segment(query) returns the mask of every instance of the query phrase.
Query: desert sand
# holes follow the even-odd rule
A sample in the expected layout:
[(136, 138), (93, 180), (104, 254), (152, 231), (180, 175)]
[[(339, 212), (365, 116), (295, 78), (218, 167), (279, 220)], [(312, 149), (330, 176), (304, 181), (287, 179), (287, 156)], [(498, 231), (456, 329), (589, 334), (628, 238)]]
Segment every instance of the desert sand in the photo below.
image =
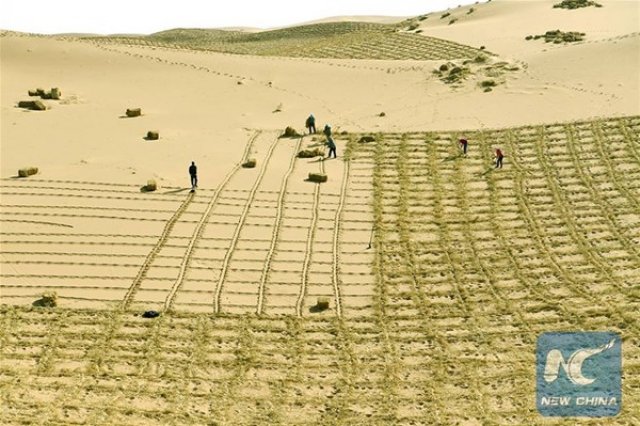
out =
[[(640, 276), (640, 5), (633, 1), (602, 0), (603, 8), (553, 9), (554, 1), (495, 1), (430, 14), (398, 32), (435, 37), (473, 48), (473, 57), (450, 60), (400, 60), (309, 58), (243, 55), (68, 36), (43, 36), (5, 32), (0, 37), (0, 385), (0, 424), (88, 424), (574, 424), (541, 417), (535, 407), (535, 337), (543, 331), (579, 329), (618, 330), (624, 341), (623, 413), (606, 424), (636, 424), (640, 410), (638, 292)], [(47, 111), (30, 111), (15, 106), (37, 87), (62, 89), (61, 100), (44, 100)], [(325, 147), (321, 128), (332, 125), (338, 159), (296, 158), (300, 149)], [(524, 38), (557, 29), (586, 33), (584, 42), (555, 44)], [(449, 85), (433, 72), (444, 64), (470, 68), (466, 79)], [(56, 308), (31, 307), (46, 291), (57, 294)], [(498, 146), (506, 152), (504, 170), (492, 171), (492, 153)], [(187, 169), (192, 160), (198, 165), (198, 190), (191, 194)], [(307, 135), (303, 123), (311, 112), (317, 119), (318, 135)], [(456, 141), (463, 136), (471, 140), (469, 157), (460, 157)], [(38, 174), (19, 179), (18, 168), (38, 166)], [(303, 137), (279, 138), (287, 125), (296, 128)], [(327, 183), (308, 182), (309, 173), (327, 173)], [(163, 313), (153, 321), (138, 316), (147, 309)], [(330, 310), (315, 309), (318, 297), (329, 298)], [(159, 184), (155, 192), (140, 191), (150, 178)], [(366, 22), (395, 23), (397, 18), (368, 17)], [(127, 108), (142, 108), (141, 117), (126, 117)], [(149, 130), (159, 131), (159, 141), (145, 140)], [(256, 168), (241, 167), (248, 158), (256, 159)], [(358, 143), (362, 135), (373, 135), (374, 142)]]

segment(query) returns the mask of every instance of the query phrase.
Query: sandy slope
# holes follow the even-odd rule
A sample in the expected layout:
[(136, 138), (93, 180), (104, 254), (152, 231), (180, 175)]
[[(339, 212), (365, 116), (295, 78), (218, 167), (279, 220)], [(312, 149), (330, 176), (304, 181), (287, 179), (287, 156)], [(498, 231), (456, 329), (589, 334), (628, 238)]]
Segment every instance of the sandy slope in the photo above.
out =
[[(285, 424), (552, 424), (535, 410), (535, 339), (540, 333), (552, 330), (616, 330), (624, 337), (623, 413), (608, 423), (638, 424), (638, 282), (640, 267), (640, 162), (639, 47), (637, 2), (603, 1), (605, 8), (571, 12), (551, 10), (551, 2), (495, 1), (450, 26), (428, 17), (423, 32), (487, 48), (519, 67), (489, 94), (481, 92), (476, 75), (456, 89), (441, 83), (431, 72), (441, 63), (266, 58), (112, 45), (14, 35), (0, 36), (0, 376), (2, 381), (0, 423), (174, 424)], [(277, 139), (285, 125), (301, 128), (310, 111), (339, 131), (389, 132), (382, 143), (356, 144), (350, 161), (344, 161), (348, 135), (337, 135), (338, 159), (295, 159), (299, 147), (320, 147), (320, 138)], [(525, 35), (557, 28), (588, 32), (588, 43), (556, 46), (524, 41)], [(63, 101), (45, 101), (52, 109), (42, 112), (20, 110), (14, 105), (37, 86), (62, 88)], [(58, 292), (60, 309), (28, 309), (47, 288)], [(195, 195), (188, 191), (187, 167), (192, 159), (199, 164), (200, 187)], [(472, 129), (470, 155), (462, 158), (455, 143), (462, 129)], [(491, 155), (498, 145), (507, 152), (505, 169), (492, 171)], [(623, 115), (632, 117), (560, 126), (554, 122)], [(179, 311), (150, 321), (135, 315), (148, 309)], [(15, 178), (18, 167), (37, 165), (41, 173), (27, 179)], [(305, 180), (310, 172), (327, 172), (329, 181), (318, 186)], [(144, 194), (139, 189), (150, 177), (159, 180), (160, 190)], [(480, 132), (486, 128), (535, 123), (548, 126)], [(331, 309), (316, 313), (312, 307), (320, 296), (330, 299)], [(121, 117), (128, 107), (142, 107), (145, 116), (131, 119)], [(161, 131), (157, 142), (142, 139), (151, 128)], [(444, 132), (403, 136), (401, 132), (434, 129)], [(258, 159), (254, 169), (240, 167), (246, 156)]]
[[(586, 40), (590, 42), (601, 41), (619, 37), (633, 33), (637, 34), (640, 30), (638, 19), (640, 15), (640, 3), (629, 0), (601, 0), (602, 8), (590, 7), (572, 10), (553, 8), (560, 0), (497, 0), (490, 2), (467, 6), (429, 14), (427, 19), (419, 23), (425, 34), (452, 40), (474, 46), (484, 45), (491, 51), (502, 55), (525, 59), (535, 56), (550, 48), (549, 44), (524, 40), (527, 35), (543, 34), (549, 30), (578, 31), (587, 33)], [(451, 14), (445, 18), (440, 18), (446, 12)], [(453, 18), (458, 19), (452, 24), (448, 24)], [(475, 9), (472, 13), (468, 13), (471, 8)]]
[[(481, 77), (471, 76), (467, 84), (455, 89), (437, 80), (432, 73), (440, 62), (327, 60), (254, 57), (112, 45), (100, 46), (83, 42), (49, 38), (8, 35), (1, 38), (1, 178), (15, 177), (17, 169), (31, 164), (41, 168), (38, 179), (66, 181), (115, 183), (129, 185), (125, 192), (133, 194), (150, 178), (155, 178), (168, 192), (188, 186), (187, 166), (194, 159), (200, 167), (200, 186), (212, 191), (242, 157), (248, 142), (258, 129), (275, 137), (288, 124), (302, 130), (305, 117), (313, 111), (321, 126), (328, 121), (336, 129), (361, 132), (488, 128), (640, 113), (639, 82), (637, 78), (640, 41), (638, 23), (631, 18), (639, 6), (634, 2), (605, 2), (604, 8), (573, 11), (551, 9), (552, 2), (494, 2), (475, 6), (477, 10), (468, 16), (464, 7), (451, 13), (463, 16), (452, 26), (431, 17), (423, 21), (424, 33), (475, 45), (481, 45), (521, 67), (505, 76), (505, 83), (485, 94), (476, 86)], [(14, 107), (32, 87), (61, 87), (63, 101), (45, 101), (52, 108), (45, 112), (30, 112)], [(540, 41), (524, 42), (524, 35), (556, 28), (588, 32), (586, 44), (550, 46)], [(278, 191), (293, 151), (270, 158), (270, 167), (281, 171), (268, 191)], [(155, 224), (135, 225), (156, 235), (178, 205), (166, 206)], [(72, 224), (87, 234), (101, 232), (106, 224), (92, 221)], [(142, 107), (145, 116), (133, 119), (121, 117), (127, 107)], [(160, 142), (144, 141), (147, 130), (160, 130)], [(123, 233), (135, 233), (117, 221), (108, 226)], [(187, 239), (197, 228), (194, 221), (181, 235)], [(218, 207), (218, 213), (235, 215), (239, 212)], [(250, 191), (253, 181), (246, 181), (242, 191)], [(3, 205), (19, 202), (4, 196)], [(341, 155), (345, 149), (342, 141), (337, 148)], [(295, 173), (314, 171), (307, 166)], [(367, 240), (366, 232), (357, 238)], [(20, 202), (43, 201), (37, 198)]]

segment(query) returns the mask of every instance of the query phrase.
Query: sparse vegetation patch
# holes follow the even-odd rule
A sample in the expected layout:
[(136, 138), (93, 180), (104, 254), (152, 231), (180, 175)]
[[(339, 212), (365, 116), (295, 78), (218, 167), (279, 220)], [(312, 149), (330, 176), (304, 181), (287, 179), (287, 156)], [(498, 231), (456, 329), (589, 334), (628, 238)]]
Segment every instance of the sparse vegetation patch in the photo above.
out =
[(83, 37), (90, 42), (150, 46), (213, 51), (226, 53), (271, 56), (348, 59), (423, 60), (445, 59), (450, 60), (472, 57), (477, 53), (478, 49), (453, 42), (419, 34), (420, 30), (415, 18), (396, 24), (380, 24), (357, 22), (341, 22), (314, 24), (252, 33), (237, 31), (194, 29), (175, 29), (161, 32), (146, 36), (133, 36)]
[(598, 7), (602, 7), (602, 5), (594, 1), (590, 0), (564, 0), (559, 3), (553, 5), (553, 8), (574, 9), (582, 8), (591, 6)]
[(565, 32), (558, 30), (551, 30), (541, 35), (530, 35), (524, 38), (527, 40), (537, 40), (543, 38), (547, 43), (551, 42), (556, 44), (565, 43), (579, 42), (584, 40), (586, 33), (578, 32)]
[(453, 84), (462, 82), (470, 73), (470, 68), (464, 65), (457, 65), (453, 63), (442, 64), (436, 71), (435, 69), (434, 74), (438, 76), (440, 80), (447, 84)]

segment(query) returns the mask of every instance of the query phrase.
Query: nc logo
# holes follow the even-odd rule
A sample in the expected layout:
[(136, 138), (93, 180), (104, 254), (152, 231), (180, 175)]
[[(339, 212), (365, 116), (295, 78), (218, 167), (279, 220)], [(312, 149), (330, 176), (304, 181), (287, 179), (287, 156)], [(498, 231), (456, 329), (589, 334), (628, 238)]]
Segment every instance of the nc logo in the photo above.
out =
[(589, 358), (609, 349), (615, 345), (615, 341), (613, 338), (608, 344), (592, 349), (579, 349), (572, 353), (565, 363), (562, 353), (559, 349), (554, 349), (548, 352), (546, 359), (546, 366), (544, 372), (544, 380), (547, 382), (553, 382), (558, 378), (560, 366), (562, 367), (569, 380), (574, 384), (583, 386), (592, 384), (597, 379), (584, 377), (582, 370), (583, 363)]
[(621, 409), (621, 339), (619, 334), (611, 332), (551, 332), (541, 334), (538, 338), (536, 352), (536, 405), (539, 412), (545, 416), (580, 417), (605, 417), (617, 415)]

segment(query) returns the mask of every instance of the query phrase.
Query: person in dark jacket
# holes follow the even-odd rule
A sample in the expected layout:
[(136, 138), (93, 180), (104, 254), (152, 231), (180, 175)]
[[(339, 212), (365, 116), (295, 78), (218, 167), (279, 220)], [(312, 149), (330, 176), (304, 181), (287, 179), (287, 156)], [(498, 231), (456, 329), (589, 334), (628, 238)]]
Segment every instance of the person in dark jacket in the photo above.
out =
[(316, 133), (315, 118), (312, 113), (307, 119), (305, 125), (309, 132), (309, 134), (314, 134)]
[(459, 140), (459, 143), (463, 151), (463, 154), (466, 155), (467, 153), (468, 142), (465, 138)]
[(333, 158), (335, 158), (337, 157), (336, 150), (336, 146), (331, 136), (330, 135), (327, 139), (327, 145), (329, 148), (328, 158), (331, 158), (331, 154), (333, 153)]
[(198, 180), (197, 177), (197, 167), (193, 161), (192, 161), (191, 165), (189, 168), (189, 172), (191, 180), (191, 183), (192, 189), (197, 187)]
[(326, 137), (331, 137), (332, 133), (332, 132), (331, 128), (329, 124), (326, 124), (324, 127), (323, 132)]
[(500, 149), (496, 149), (496, 155), (495, 153), (496, 161), (496, 168), (502, 168), (504, 155)]

